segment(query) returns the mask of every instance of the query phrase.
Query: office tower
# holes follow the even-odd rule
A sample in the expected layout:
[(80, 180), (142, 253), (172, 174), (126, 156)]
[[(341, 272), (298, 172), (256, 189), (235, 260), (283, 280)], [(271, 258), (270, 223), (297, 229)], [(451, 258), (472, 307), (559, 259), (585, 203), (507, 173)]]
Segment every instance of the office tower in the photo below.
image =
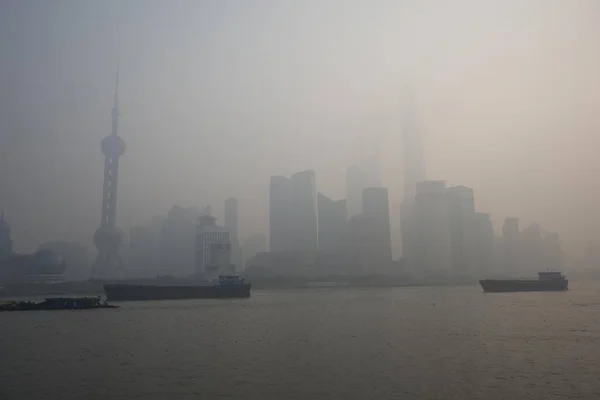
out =
[(230, 234), (230, 238), (232, 249), (231, 248), (232, 256), (231, 254), (233, 264), (240, 268), (242, 267), (242, 251), (239, 240), (239, 220), (238, 216), (239, 214), (239, 202), (237, 198), (229, 198), (225, 200), (225, 210), (224, 227)]
[(216, 225), (216, 219), (207, 212), (199, 218), (196, 233), (196, 243), (195, 241), (196, 257), (195, 270), (197, 275), (201, 275), (210, 278), (214, 278), (222, 274), (229, 274), (235, 272), (235, 267), (231, 263), (231, 245), (229, 232), (223, 227)]
[(415, 220), (417, 232), (415, 244), (416, 261), (421, 275), (444, 273), (450, 271), (452, 264), (452, 255), (448, 223), (447, 206), (446, 185), (444, 181), (425, 181), (417, 183), (417, 193), (415, 199)]
[(348, 260), (347, 272), (351, 273), (364, 274), (374, 273), (379, 267), (374, 268), (372, 260), (373, 247), (371, 246), (372, 240), (370, 236), (372, 231), (371, 227), (372, 223), (363, 212), (348, 219), (346, 237), (344, 241), (345, 245), (345, 256)]
[(391, 242), (390, 221), (388, 191), (387, 188), (377, 187), (365, 188), (362, 193), (362, 213), (367, 233), (365, 236), (366, 241), (365, 246), (367, 250), (369, 262), (376, 269), (386, 268), (390, 266), (392, 259)]
[(418, 273), (419, 266), (417, 260), (421, 251), (417, 242), (418, 230), (416, 224), (417, 212), (415, 208), (415, 197), (417, 193), (416, 183), (426, 181), (426, 172), (421, 134), (418, 123), (415, 94), (410, 86), (406, 86), (403, 91), (401, 125), (403, 144), (404, 178), (404, 197), (401, 208), (402, 255), (409, 270), (413, 273)]
[(94, 243), (98, 250), (98, 254), (92, 268), (92, 278), (108, 278), (122, 272), (122, 262), (118, 251), (122, 240), (122, 235), (116, 224), (117, 187), (118, 183), (119, 159), (125, 152), (125, 142), (118, 134), (118, 123), (120, 115), (118, 105), (119, 74), (117, 69), (114, 99), (114, 103), (111, 114), (112, 120), (112, 133), (101, 141), (101, 150), (105, 156), (101, 223), (94, 235)]
[(195, 246), (196, 226), (199, 218), (202, 214), (197, 207), (191, 207), (185, 208), (175, 205), (169, 211), (166, 218), (162, 224), (160, 236), (160, 264), (158, 267), (159, 274), (179, 277), (183, 277), (191, 275), (195, 272)]
[(502, 230), (503, 270), (504, 275), (513, 275), (519, 272), (521, 261), (521, 246), (520, 239), (519, 220), (516, 218), (506, 218)]
[(11, 230), (9, 225), (4, 218), (4, 214), (2, 211), (0, 214), (0, 260), (7, 258), (12, 254), (12, 247)]
[(225, 209), (224, 228), (229, 231), (231, 236), (237, 237), (238, 233), (238, 198), (229, 198), (225, 200)]
[(291, 182), (289, 178), (282, 176), (272, 176), (270, 181), (269, 202), (269, 247), (271, 252), (282, 252), (290, 249), (291, 243), (290, 225), (291, 195)]
[(318, 202), (319, 244), (319, 250), (321, 254), (336, 255), (343, 253), (344, 239), (346, 233), (347, 219), (346, 200), (341, 200), (335, 201), (318, 192)]
[(473, 227), (472, 222), (474, 218), (475, 210), (474, 193), (473, 189), (463, 186), (456, 186), (447, 188), (447, 200), (448, 224), (452, 256), (452, 268), (455, 273), (468, 274), (476, 267), (473, 264), (473, 255), (469, 254), (471, 250), (475, 250), (470, 245), (469, 241), (475, 239), (470, 231)]
[(350, 218), (361, 213), (362, 207), (362, 190), (365, 189), (362, 175), (362, 171), (358, 165), (351, 165), (346, 172), (346, 189), (347, 209), (348, 217)]
[(367, 188), (372, 187), (379, 187), (381, 186), (378, 156), (375, 154), (363, 159), (358, 163), (349, 167), (346, 173), (346, 197), (348, 218), (362, 213), (362, 191)]
[(485, 278), (497, 274), (496, 261), (496, 238), (490, 214), (479, 212), (472, 213), (471, 227), (465, 234), (467, 252), (470, 262), (467, 264), (470, 266), (469, 271), (470, 275), (477, 278)]
[(247, 261), (251, 259), (257, 255), (257, 254), (266, 252), (267, 250), (266, 238), (265, 235), (258, 233), (249, 236), (245, 239), (243, 243), (242, 254), (244, 258), (244, 266), (247, 266)]
[(318, 249), (319, 238), (318, 237), (318, 215), (317, 202), (316, 179), (315, 171), (310, 170), (293, 174), (290, 179), (291, 185), (290, 231), (291, 237), (291, 250), (300, 253), (315, 253)]
[(538, 272), (546, 270), (546, 268), (543, 264), (543, 240), (540, 225), (535, 223), (521, 231), (520, 236), (520, 251), (519, 272), (524, 275), (529, 276), (535, 276)]

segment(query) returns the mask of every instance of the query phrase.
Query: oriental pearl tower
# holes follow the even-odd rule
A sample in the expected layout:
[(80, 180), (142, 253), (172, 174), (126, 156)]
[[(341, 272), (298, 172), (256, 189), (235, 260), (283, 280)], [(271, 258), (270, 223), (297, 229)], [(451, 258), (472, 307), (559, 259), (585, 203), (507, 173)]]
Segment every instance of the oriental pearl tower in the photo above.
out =
[(114, 277), (122, 270), (122, 263), (118, 250), (122, 240), (122, 234), (116, 225), (116, 208), (119, 159), (125, 152), (125, 142), (118, 134), (118, 125), (119, 115), (118, 101), (119, 79), (119, 69), (117, 68), (115, 85), (114, 104), (111, 112), (112, 122), (112, 133), (101, 141), (101, 151), (105, 156), (101, 223), (94, 235), (94, 243), (98, 250), (98, 254), (92, 268), (92, 278), (103, 279)]

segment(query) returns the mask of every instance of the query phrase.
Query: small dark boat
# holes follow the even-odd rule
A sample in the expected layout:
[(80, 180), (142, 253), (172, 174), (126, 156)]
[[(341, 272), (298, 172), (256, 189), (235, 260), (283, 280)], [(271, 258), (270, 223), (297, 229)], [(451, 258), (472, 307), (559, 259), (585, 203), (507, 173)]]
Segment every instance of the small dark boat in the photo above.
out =
[(110, 308), (118, 308), (119, 306), (109, 304), (104, 300), (99, 297), (86, 297), (68, 298), (61, 297), (57, 298), (48, 298), (41, 302), (23, 301), (12, 301), (0, 303), (0, 311), (24, 311), (47, 310), (64, 310)]

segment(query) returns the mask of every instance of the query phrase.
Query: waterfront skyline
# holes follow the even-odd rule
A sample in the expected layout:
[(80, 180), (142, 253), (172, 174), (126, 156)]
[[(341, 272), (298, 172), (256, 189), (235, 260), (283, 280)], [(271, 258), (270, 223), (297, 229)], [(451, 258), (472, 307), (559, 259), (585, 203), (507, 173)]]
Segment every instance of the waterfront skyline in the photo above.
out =
[[(11, 221), (16, 251), (31, 251), (48, 240), (83, 240), (91, 248), (91, 232), (98, 227), (102, 155), (97, 151), (97, 141), (105, 135), (115, 61), (122, 59), (122, 102), (127, 111), (120, 127), (131, 148), (121, 168), (118, 217), (124, 230), (146, 223), (154, 215), (164, 213), (173, 204), (212, 204), (219, 216), (224, 198), (240, 197), (240, 239), (255, 232), (268, 234), (268, 177), (313, 168), (318, 176), (318, 191), (333, 199), (344, 198), (344, 172), (352, 164), (355, 148), (368, 141), (380, 142), (382, 185), (389, 188), (393, 236), (397, 238), (403, 171), (401, 134), (400, 95), (404, 83), (411, 82), (418, 96), (430, 177), (476, 188), (479, 208), (492, 214), (497, 233), (505, 216), (520, 216), (524, 227), (537, 220), (550, 230), (560, 232), (567, 243), (596, 239), (598, 191), (590, 186), (598, 166), (595, 154), (599, 126), (594, 118), (599, 92), (596, 83), (582, 78), (598, 71), (597, 26), (591, 23), (599, 8), (592, 2), (546, 2), (543, 16), (533, 2), (499, 4), (493, 12), (466, 0), (442, 12), (422, 9), (409, 2), (366, 10), (357, 2), (346, 3), (348, 14), (336, 20), (336, 7), (307, 2), (293, 11), (265, 3), (245, 15), (246, 5), (235, 10), (213, 4), (178, 4), (166, 10), (159, 2), (147, 6), (133, 0), (124, 10), (110, 2), (92, 3), (89, 11), (75, 3), (49, 2), (36, 14), (15, 2), (2, 4), (2, 37), (19, 38), (5, 48), (2, 78), (1, 147), (11, 152), (1, 159), (0, 207)], [(199, 25), (192, 15), (227, 23)], [(495, 22), (499, 14), (510, 16), (511, 27)], [(420, 25), (400, 23), (419, 14)], [(325, 41), (298, 39), (306, 33), (311, 39), (327, 37)], [(305, 68), (302, 60), (314, 60), (314, 67)], [(150, 23), (155, 15), (164, 15), (158, 24)], [(176, 22), (181, 31), (165, 29)], [(282, 38), (283, 47), (271, 38)], [(289, 57), (291, 49), (301, 57)], [(75, 38), (85, 38), (84, 47)], [(570, 45), (578, 37), (578, 47)]]

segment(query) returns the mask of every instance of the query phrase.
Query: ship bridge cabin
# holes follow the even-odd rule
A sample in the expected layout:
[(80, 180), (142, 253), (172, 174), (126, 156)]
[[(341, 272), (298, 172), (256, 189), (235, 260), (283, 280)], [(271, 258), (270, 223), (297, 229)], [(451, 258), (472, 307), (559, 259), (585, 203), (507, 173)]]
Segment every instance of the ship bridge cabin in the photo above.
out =
[(549, 281), (564, 280), (565, 278), (562, 274), (561, 272), (539, 272), (538, 275), (538, 279), (541, 281)]

